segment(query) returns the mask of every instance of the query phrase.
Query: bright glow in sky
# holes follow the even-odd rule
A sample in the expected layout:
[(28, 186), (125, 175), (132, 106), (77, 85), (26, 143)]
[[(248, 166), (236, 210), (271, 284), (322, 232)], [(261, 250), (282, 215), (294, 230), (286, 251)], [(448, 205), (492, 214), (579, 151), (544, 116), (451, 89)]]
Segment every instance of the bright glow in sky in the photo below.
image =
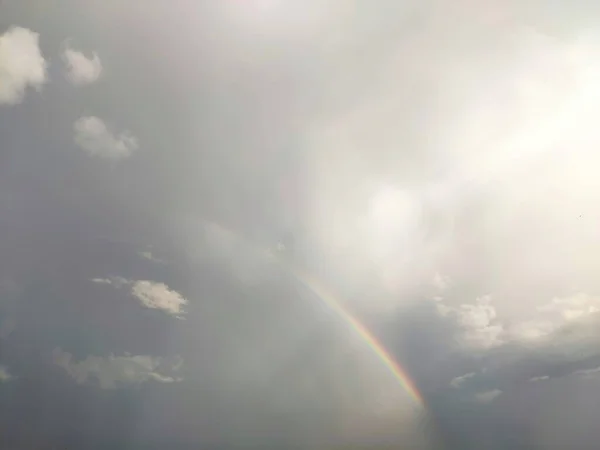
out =
[(409, 231), (409, 227), (414, 224), (415, 216), (418, 212), (417, 206), (409, 194), (404, 190), (395, 187), (391, 185), (385, 185), (374, 193), (369, 201), (368, 222), (370, 236), (373, 240), (376, 247), (382, 250), (394, 244), (396, 240)]

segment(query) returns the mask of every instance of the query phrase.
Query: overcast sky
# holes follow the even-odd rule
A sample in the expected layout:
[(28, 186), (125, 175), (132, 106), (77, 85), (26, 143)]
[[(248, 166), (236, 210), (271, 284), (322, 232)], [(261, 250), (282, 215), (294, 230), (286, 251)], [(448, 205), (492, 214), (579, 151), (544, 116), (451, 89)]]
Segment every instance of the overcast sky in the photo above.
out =
[[(600, 10), (583, 1), (461, 1), (231, 0), (213, 1), (0, 0), (0, 434), (6, 448), (246, 448), (593, 449), (600, 439), (600, 277), (600, 128)], [(361, 337), (293, 275), (292, 267), (309, 274), (362, 322), (412, 379), (423, 402), (418, 405)]]

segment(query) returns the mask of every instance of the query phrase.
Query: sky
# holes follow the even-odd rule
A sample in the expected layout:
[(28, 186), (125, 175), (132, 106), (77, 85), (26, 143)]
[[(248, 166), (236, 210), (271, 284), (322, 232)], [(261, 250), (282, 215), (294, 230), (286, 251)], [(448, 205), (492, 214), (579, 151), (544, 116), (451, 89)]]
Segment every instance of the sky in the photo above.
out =
[[(600, 168), (598, 118), (600, 111), (600, 9), (586, 2), (393, 0), (375, 2), (254, 0), (193, 1), (5, 0), (0, 2), (0, 437), (5, 448), (390, 449), (593, 449), (600, 439), (596, 418), (600, 412), (600, 211)], [(381, 358), (382, 351), (395, 362), (414, 392), (396, 378)]]

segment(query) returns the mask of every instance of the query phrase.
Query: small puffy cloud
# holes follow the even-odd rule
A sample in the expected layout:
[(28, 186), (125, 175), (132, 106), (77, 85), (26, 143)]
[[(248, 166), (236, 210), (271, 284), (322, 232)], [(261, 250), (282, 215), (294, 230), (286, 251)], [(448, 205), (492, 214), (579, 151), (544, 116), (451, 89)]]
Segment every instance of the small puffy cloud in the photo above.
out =
[(159, 309), (169, 314), (176, 316), (180, 316), (186, 312), (182, 308), (189, 302), (181, 294), (176, 291), (169, 288), (166, 284), (147, 280), (140, 280), (133, 282), (131, 289), (132, 295), (139, 300), (142, 305), (152, 309)]
[(144, 355), (129, 355), (119, 356), (111, 355), (104, 357), (91, 355), (80, 361), (76, 361), (71, 354), (57, 347), (53, 352), (53, 360), (55, 364), (62, 368), (79, 384), (86, 384), (96, 379), (101, 389), (115, 389), (123, 385), (139, 384), (149, 381), (154, 381), (164, 383), (180, 382), (183, 378), (162, 374), (157, 370), (164, 369), (175, 373), (182, 365), (180, 357), (174, 364), (166, 364), (163, 359)]
[(93, 83), (99, 79), (102, 73), (103, 69), (101, 61), (97, 53), (93, 53), (90, 58), (80, 51), (71, 48), (69, 43), (67, 42), (63, 51), (62, 56), (63, 61), (66, 67), (66, 76), (73, 85), (85, 85)]
[(130, 290), (131, 295), (137, 299), (144, 306), (151, 309), (158, 309), (181, 319), (185, 313), (184, 306), (188, 304), (188, 300), (179, 293), (163, 283), (149, 280), (130, 280), (120, 277), (111, 277), (107, 278), (92, 278), (91, 281), (96, 284), (101, 285), (111, 286), (118, 289), (127, 286)]
[(529, 382), (536, 382), (549, 380), (550, 377), (547, 375), (543, 375), (545, 376), (539, 376), (533, 377), (529, 379)]
[(0, 383), (2, 383), (10, 381), (14, 379), (14, 378), (10, 373), (6, 367), (0, 365)]
[(0, 104), (16, 104), (23, 100), (27, 87), (32, 87), (39, 90), (46, 81), (47, 73), (47, 64), (39, 47), (39, 34), (23, 27), (12, 27), (0, 36)]
[(451, 380), (450, 385), (455, 388), (459, 388), (461, 386), (469, 379), (475, 376), (477, 374), (474, 372), (470, 372), (472, 373), (468, 373), (461, 376), (456, 377)]
[(490, 403), (499, 396), (502, 392), (502, 391), (498, 389), (494, 389), (492, 390), (480, 392), (475, 394), (475, 400), (480, 403)]
[(131, 156), (139, 147), (138, 140), (130, 131), (126, 130), (116, 134), (106, 125), (104, 121), (95, 116), (85, 116), (76, 120), (73, 126), (74, 132), (74, 140), (76, 144), (90, 155), (96, 157), (113, 160), (120, 160)]

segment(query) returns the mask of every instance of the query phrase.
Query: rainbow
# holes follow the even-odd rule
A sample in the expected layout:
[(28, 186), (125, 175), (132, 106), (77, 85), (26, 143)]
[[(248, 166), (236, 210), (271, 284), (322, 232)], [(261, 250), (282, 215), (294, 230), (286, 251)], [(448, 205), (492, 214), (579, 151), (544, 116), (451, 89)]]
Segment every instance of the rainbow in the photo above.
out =
[(346, 308), (341, 300), (321, 283), (316, 277), (285, 260), (277, 256), (277, 252), (270, 249), (262, 248), (240, 234), (213, 221), (210, 225), (218, 227), (228, 232), (259, 252), (274, 257), (279, 265), (283, 268), (318, 299), (335, 315), (347, 324), (352, 331), (362, 340), (384, 365), (413, 401), (415, 407), (420, 409), (424, 408), (425, 403), (414, 383), (406, 372), (394, 359), (368, 328), (362, 323)]
[(338, 317), (346, 323), (355, 334), (359, 336), (362, 340), (384, 365), (412, 399), (415, 405), (421, 407), (424, 405), (424, 401), (414, 383), (407, 373), (394, 359), (368, 328), (362, 323), (344, 306), (342, 301), (338, 300), (335, 295), (314, 277), (309, 274), (279, 260), (282, 264), (297, 280), (317, 297), (321, 301)]

